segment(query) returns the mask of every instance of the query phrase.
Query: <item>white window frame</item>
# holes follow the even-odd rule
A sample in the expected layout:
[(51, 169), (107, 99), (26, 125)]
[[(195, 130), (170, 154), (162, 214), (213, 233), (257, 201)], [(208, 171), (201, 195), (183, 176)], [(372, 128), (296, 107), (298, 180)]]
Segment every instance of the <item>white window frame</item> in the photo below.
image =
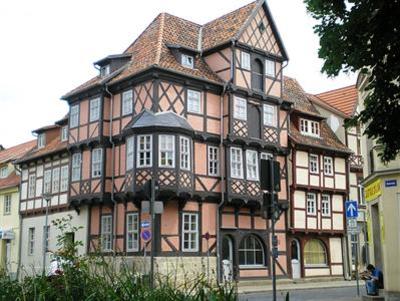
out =
[(109, 215), (102, 215), (101, 218), (101, 250), (104, 252), (108, 252), (112, 251), (112, 232), (113, 228), (112, 223), (112, 215), (108, 214)]
[(28, 229), (28, 255), (30, 256), (34, 255), (35, 247), (35, 229), (36, 228), (32, 227)]
[(259, 164), (258, 155), (257, 151), (253, 150), (246, 150), (246, 170), (247, 180), (258, 181), (259, 179)]
[(61, 129), (61, 142), (67, 141), (68, 139), (68, 126), (63, 126)]
[(190, 170), (191, 168), (191, 148), (190, 139), (186, 137), (180, 136), (180, 169), (185, 170)]
[[(244, 257), (246, 262), (245, 264), (241, 264), (239, 261), (239, 266), (242, 268), (248, 268), (261, 267), (265, 266), (265, 253), (263, 245), (259, 238), (253, 235), (249, 235), (251, 236), (244, 237), (243, 240), (240, 242), (238, 250), (238, 255), (239, 257), (239, 253), (243, 252), (245, 253)], [(253, 253), (253, 257), (255, 262), (256, 260), (256, 256), (257, 252), (261, 252), (262, 256), (262, 262), (261, 264), (255, 263), (250, 263), (247, 259), (247, 253), (249, 252)], [(260, 250), (256, 248), (255, 243), (253, 244), (253, 248), (246, 248), (246, 242), (250, 239), (254, 239), (252, 240), (257, 241), (260, 246)], [(245, 244), (244, 248), (243, 249), (241, 245), (242, 241)]]
[(43, 188), (43, 193), (45, 194), (49, 194), (51, 193), (52, 185), (52, 171), (51, 169), (47, 169), (44, 171)]
[(194, 67), (194, 56), (186, 54), (181, 54), (181, 62), (182, 66), (193, 69)]
[[(183, 213), (182, 214), (182, 250), (184, 252), (197, 252), (199, 249), (199, 217), (198, 213), (193, 213), (185, 212)], [(187, 242), (189, 247), (185, 247), (185, 242)], [(194, 222), (194, 226), (193, 228), (193, 224)], [(186, 225), (188, 225), (187, 229)], [(194, 244), (194, 246), (191, 245)], [(186, 220), (187, 217), (187, 222)]]
[(74, 128), (78, 126), (79, 124), (79, 115), (80, 111), (79, 104), (78, 104), (71, 106), (70, 111), (70, 128)]
[(92, 178), (97, 178), (102, 176), (102, 161), (103, 150), (100, 148), (96, 148), (92, 150), (92, 162), (91, 166), (92, 174)]
[(124, 116), (130, 114), (132, 114), (133, 110), (133, 90), (127, 90), (122, 93), (122, 115)]
[(10, 215), (11, 213), (11, 209), (12, 195), (10, 194), (5, 194), (4, 197), (4, 203), (3, 214), (6, 215)]
[(57, 168), (53, 168), (52, 173), (52, 192), (53, 194), (59, 192), (60, 190), (60, 167), (55, 167)]
[(28, 197), (31, 198), (35, 197), (36, 189), (36, 175), (34, 174), (30, 174), (28, 178)]
[(302, 134), (314, 137), (320, 137), (320, 131), (319, 122), (306, 119), (302, 118), (300, 118), (300, 131)]
[(272, 77), (275, 77), (276, 75), (276, 70), (275, 61), (274, 61), (270, 59), (266, 59), (265, 62), (265, 75)]
[[(317, 203), (317, 194), (315, 193), (307, 193), (306, 195), (307, 201), (306, 199), (307, 205), (307, 214), (312, 215), (316, 215), (317, 209), (316, 207)], [(314, 197), (311, 197), (312, 196)]]
[(251, 69), (251, 64), (250, 53), (243, 51), (241, 51), (241, 65), (240, 63), (241, 68), (250, 71)]
[(188, 90), (187, 93), (187, 108), (188, 112), (200, 114), (202, 113), (201, 102), (202, 104), (201, 97), (201, 92), (193, 90)]
[(130, 170), (133, 169), (134, 165), (134, 138), (133, 136), (126, 138), (126, 170)]
[[(153, 163), (153, 144), (152, 135), (139, 135), (137, 138), (137, 167), (140, 168), (148, 167), (152, 167)], [(141, 162), (141, 155), (143, 155), (143, 162)]]
[(273, 154), (269, 153), (263, 152), (260, 154), (260, 159), (263, 160), (269, 160), (267, 159), (273, 160)]
[(100, 118), (100, 111), (101, 107), (100, 102), (100, 97), (98, 97), (90, 100), (90, 105), (89, 122), (91, 122), (98, 121)]
[(137, 252), (139, 249), (139, 214), (136, 212), (132, 213), (128, 213), (126, 216), (126, 251), (129, 252)]
[(331, 213), (330, 206), (330, 195), (328, 194), (322, 194), (321, 197), (321, 212), (322, 216), (330, 216), (330, 211)]
[(333, 158), (328, 156), (324, 156), (324, 174), (327, 175), (332, 176), (334, 174), (333, 171)]
[[(314, 174), (318, 174), (319, 172), (319, 156), (315, 154), (310, 154), (309, 157), (309, 169), (310, 173)], [(315, 162), (314, 160), (315, 158)]]
[[(173, 135), (159, 135), (159, 167), (168, 168), (175, 168), (175, 136)], [(167, 163), (169, 159), (171, 159), (171, 164)], [(166, 162), (162, 163), (164, 157), (165, 157), (165, 161)], [(170, 143), (169, 141), (168, 143), (167, 139), (171, 139)], [(171, 144), (170, 147), (168, 147), (168, 144)]]
[(100, 76), (103, 77), (104, 77), (110, 74), (110, 65), (108, 64), (106, 65), (101, 67), (100, 70)]
[(68, 165), (63, 165), (65, 166), (61, 166), (60, 171), (60, 192), (65, 192), (69, 189), (68, 188), (69, 172)]
[(208, 146), (208, 175), (213, 176), (219, 176), (220, 172), (220, 164), (219, 147), (213, 146)]
[(243, 152), (241, 148), (234, 147), (230, 147), (230, 161), (231, 177), (234, 178), (239, 179), (243, 179)]
[(273, 105), (265, 104), (263, 106), (263, 121), (264, 125), (269, 126), (276, 127), (277, 125), (277, 107)]
[(235, 96), (234, 99), (233, 117), (236, 119), (247, 121), (247, 100), (244, 98)]
[(44, 147), (46, 143), (46, 137), (45, 133), (40, 133), (39, 135), (38, 133), (37, 144), (37, 145), (39, 149)]
[(8, 166), (4, 166), (0, 168), (0, 178), (6, 178), (8, 175)]
[(82, 158), (82, 154), (80, 153), (74, 153), (72, 156), (72, 168), (71, 180), (72, 182), (79, 181), (81, 177), (81, 172)]

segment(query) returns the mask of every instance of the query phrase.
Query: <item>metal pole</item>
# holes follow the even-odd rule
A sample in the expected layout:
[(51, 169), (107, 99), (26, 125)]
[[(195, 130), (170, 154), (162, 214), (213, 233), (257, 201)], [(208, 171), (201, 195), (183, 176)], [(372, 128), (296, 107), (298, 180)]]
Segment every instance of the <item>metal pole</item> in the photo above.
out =
[(359, 276), (358, 266), (359, 264), (359, 235), (358, 233), (354, 236), (356, 236), (356, 249), (355, 266), (356, 279), (357, 287), (357, 296), (360, 296)]
[(45, 223), (45, 227), (43, 233), (43, 254), (42, 263), (43, 271), (43, 275), (45, 275), (46, 261), (46, 257), (47, 249), (46, 244), (47, 236), (48, 230), (47, 232), (48, 226), (48, 210), (49, 200), (51, 199), (45, 198), (46, 202), (46, 208)]
[(274, 192), (275, 188), (274, 177), (274, 167), (273, 160), (269, 160), (270, 164), (269, 168), (271, 183), (271, 188), (270, 194), (271, 192), (272, 210), (271, 228), (272, 232), (272, 273), (273, 295), (273, 301), (276, 301), (276, 265), (275, 258), (277, 254), (276, 253), (276, 245), (275, 228), (275, 224), (277, 212), (277, 205), (275, 202), (275, 197)]
[(155, 242), (154, 238), (155, 232), (155, 214), (154, 210), (155, 194), (155, 183), (154, 179), (151, 179), (151, 193), (150, 204), (151, 224), (151, 235), (152, 233), (151, 242), (151, 248), (150, 269), (150, 287), (153, 288), (154, 286), (154, 258), (155, 248), (154, 244)]

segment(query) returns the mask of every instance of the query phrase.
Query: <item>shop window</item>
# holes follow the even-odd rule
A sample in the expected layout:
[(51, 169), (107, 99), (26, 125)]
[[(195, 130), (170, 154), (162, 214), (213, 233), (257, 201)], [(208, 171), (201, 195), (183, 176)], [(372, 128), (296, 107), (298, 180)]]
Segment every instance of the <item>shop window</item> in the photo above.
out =
[(316, 239), (311, 239), (305, 244), (304, 251), (304, 262), (306, 266), (321, 265), (327, 265), (327, 254), (326, 249), (324, 245), (320, 240)]

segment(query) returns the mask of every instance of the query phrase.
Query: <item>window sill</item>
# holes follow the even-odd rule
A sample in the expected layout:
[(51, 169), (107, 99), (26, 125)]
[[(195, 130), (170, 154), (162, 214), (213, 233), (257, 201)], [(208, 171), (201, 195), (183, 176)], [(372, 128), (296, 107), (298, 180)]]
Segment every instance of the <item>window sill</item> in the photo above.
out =
[(267, 269), (267, 266), (263, 265), (239, 265), (239, 269), (246, 270), (254, 270)]
[(306, 268), (313, 268), (311, 269), (316, 268), (328, 268), (330, 267), (326, 264), (311, 264), (303, 266)]

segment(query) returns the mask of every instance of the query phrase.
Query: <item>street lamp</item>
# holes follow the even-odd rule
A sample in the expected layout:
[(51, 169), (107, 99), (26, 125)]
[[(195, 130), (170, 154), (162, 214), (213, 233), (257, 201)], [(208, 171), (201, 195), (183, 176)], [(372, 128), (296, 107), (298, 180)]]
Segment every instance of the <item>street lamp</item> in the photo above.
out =
[(43, 233), (43, 256), (42, 261), (43, 271), (43, 275), (45, 275), (46, 261), (46, 257), (47, 249), (46, 244), (48, 233), (48, 215), (49, 203), (51, 199), (51, 195), (47, 193), (46, 193), (42, 195), (42, 197), (46, 202), (46, 208), (45, 223), (45, 227)]

